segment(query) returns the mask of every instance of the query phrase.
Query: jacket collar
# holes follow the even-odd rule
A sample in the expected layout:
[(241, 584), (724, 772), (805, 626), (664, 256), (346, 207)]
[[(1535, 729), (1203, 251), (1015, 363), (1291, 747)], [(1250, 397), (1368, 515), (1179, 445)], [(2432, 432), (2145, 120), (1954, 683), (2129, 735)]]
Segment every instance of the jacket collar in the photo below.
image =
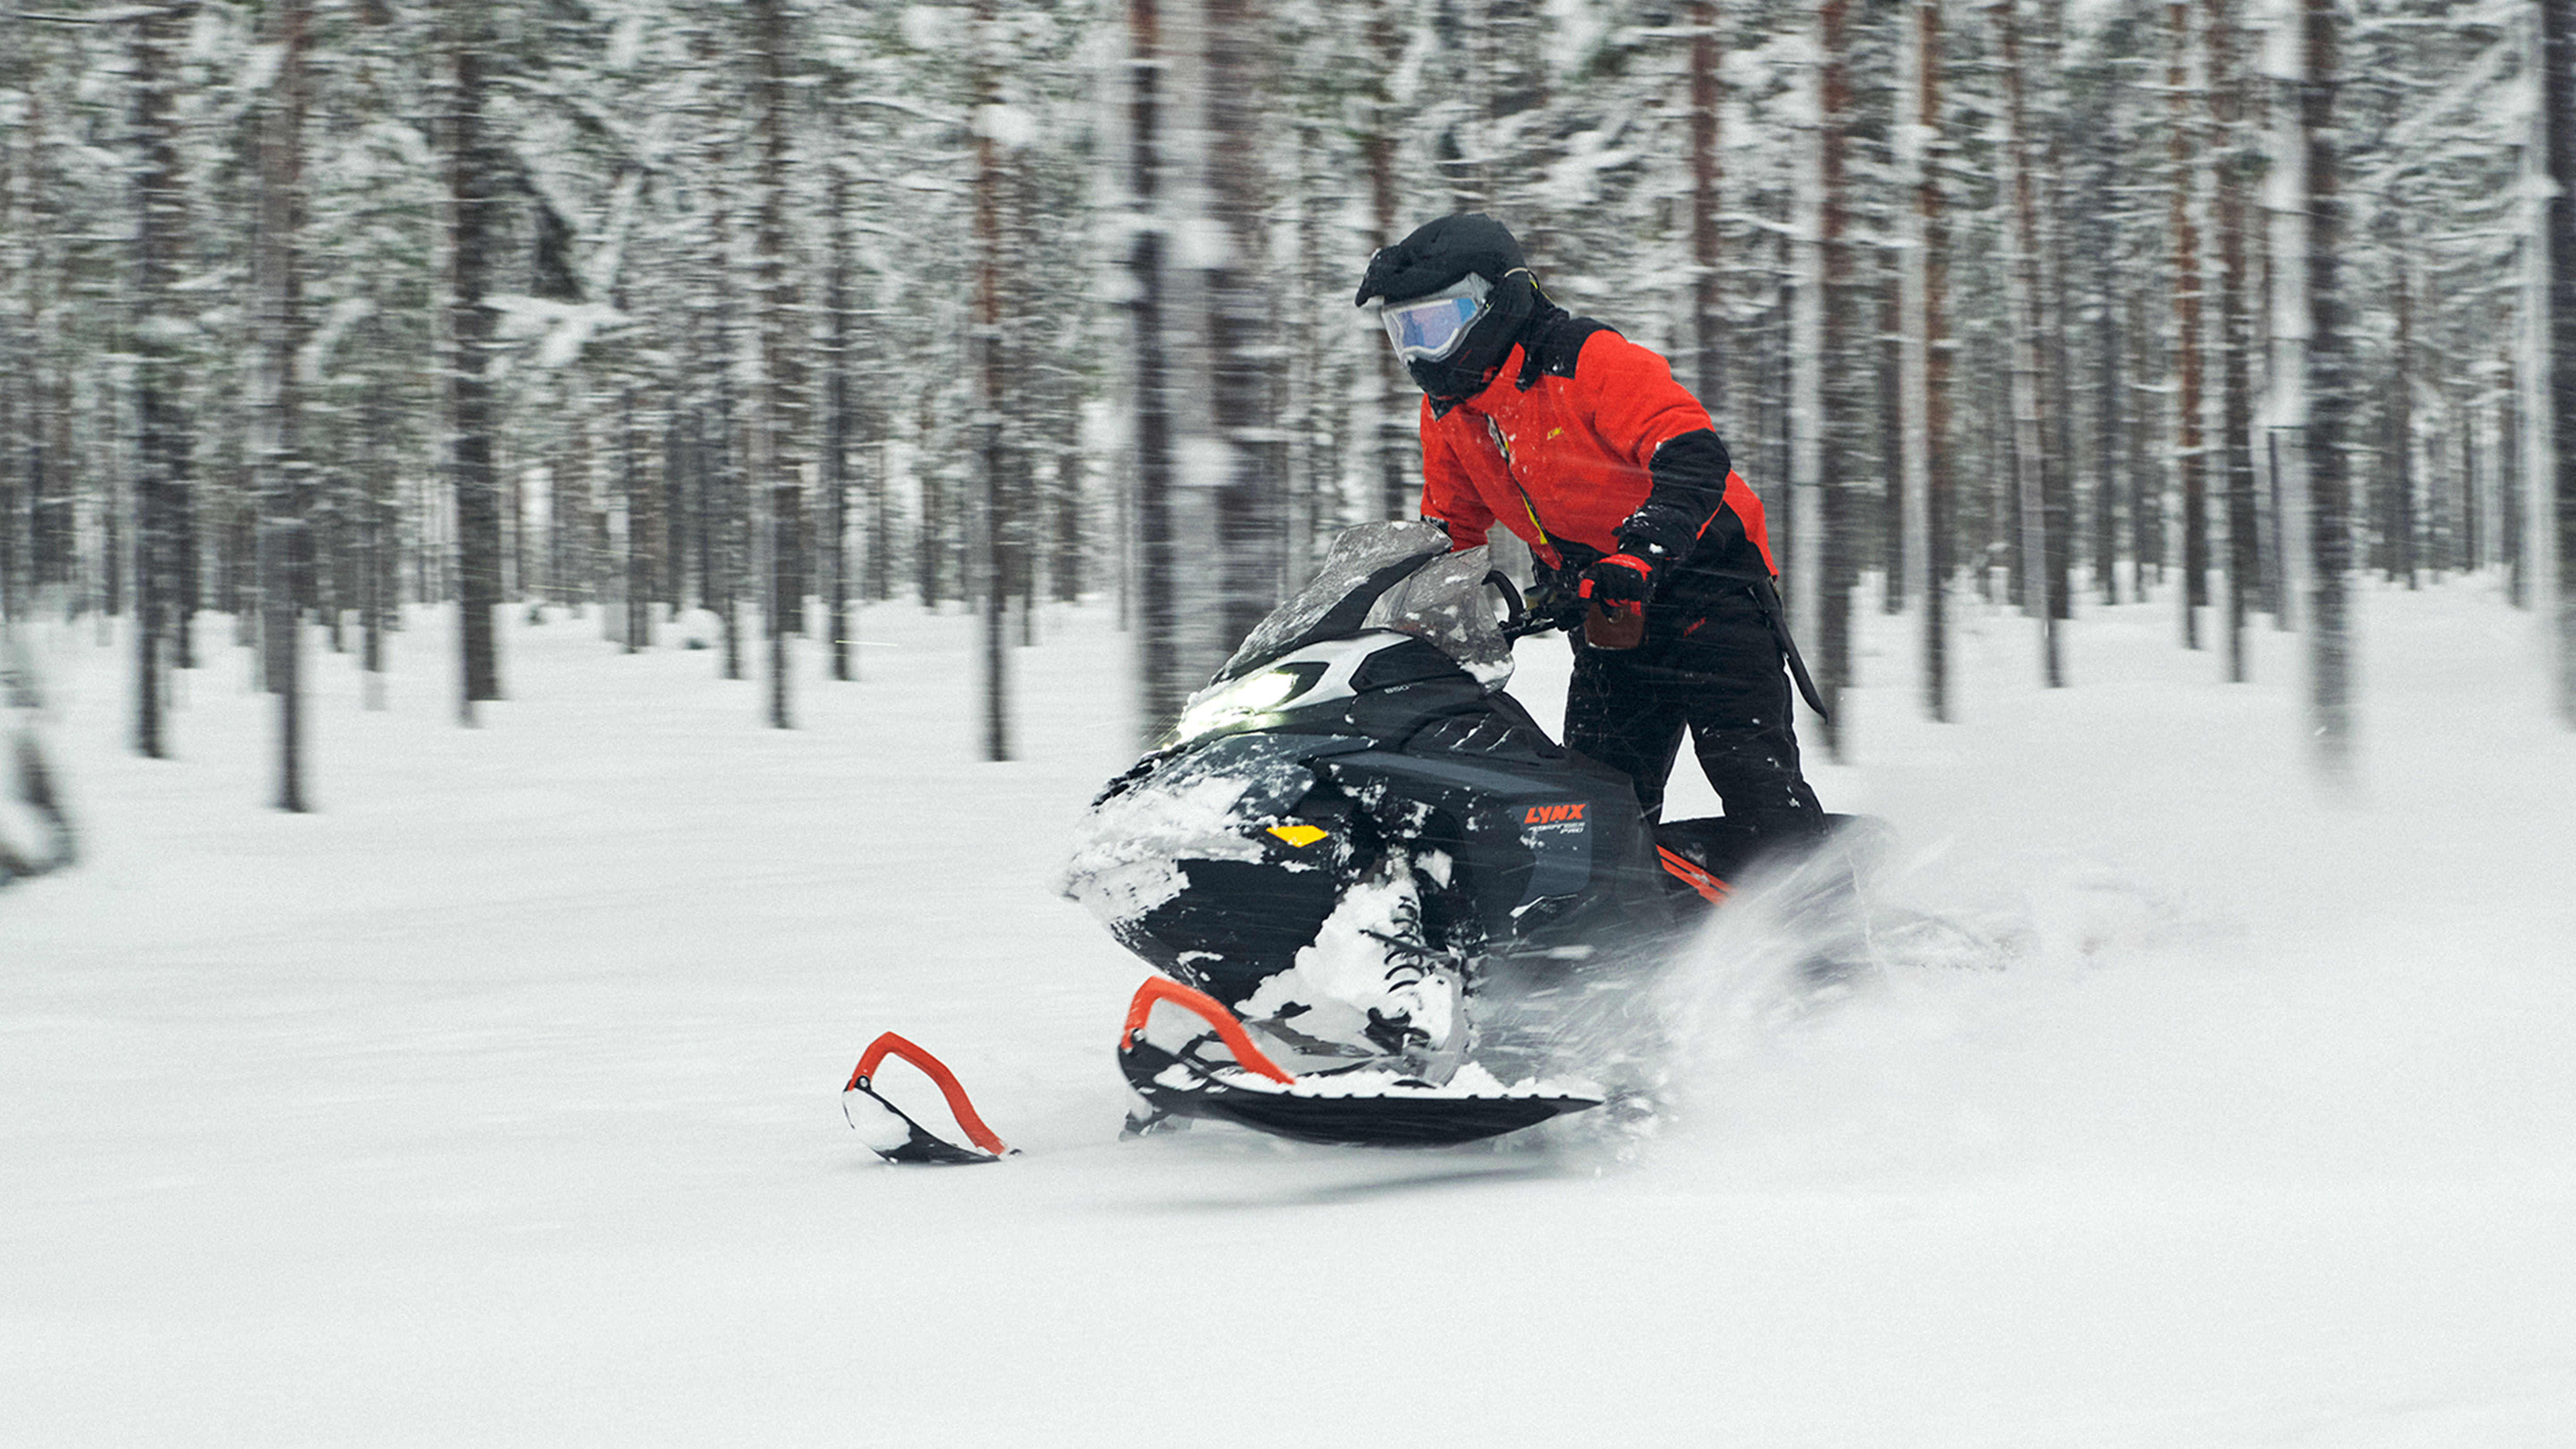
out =
[(1489, 417), (1521, 389), (1518, 380), (1525, 358), (1523, 344), (1515, 342), (1481, 390), (1471, 396), (1447, 401), (1432, 398), (1431, 405), (1434, 419), (1444, 417), (1452, 410), (1462, 406), (1471, 412)]

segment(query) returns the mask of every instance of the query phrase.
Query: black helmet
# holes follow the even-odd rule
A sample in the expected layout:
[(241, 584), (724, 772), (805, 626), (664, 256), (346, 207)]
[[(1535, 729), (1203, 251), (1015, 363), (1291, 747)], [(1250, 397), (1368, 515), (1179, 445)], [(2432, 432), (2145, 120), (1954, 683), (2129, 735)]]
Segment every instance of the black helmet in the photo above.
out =
[[(1374, 302), (1387, 309), (1390, 335), (1410, 373), (1437, 406), (1452, 405), (1487, 386), (1538, 305), (1539, 294), (1518, 242), (1503, 224), (1484, 213), (1466, 213), (1436, 219), (1372, 256), (1355, 301), (1364, 308)], [(1434, 300), (1448, 305), (1431, 311), (1432, 329), (1426, 334), (1406, 329), (1400, 313)]]

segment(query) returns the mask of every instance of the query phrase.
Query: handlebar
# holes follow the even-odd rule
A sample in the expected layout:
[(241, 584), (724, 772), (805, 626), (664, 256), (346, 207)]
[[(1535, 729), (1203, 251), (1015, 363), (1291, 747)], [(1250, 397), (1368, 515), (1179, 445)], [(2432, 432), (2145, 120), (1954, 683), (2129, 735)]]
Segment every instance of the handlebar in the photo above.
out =
[(1552, 614), (1535, 614), (1530, 611), (1523, 596), (1510, 578), (1497, 569), (1486, 574), (1484, 583), (1501, 591), (1507, 606), (1507, 613), (1499, 625), (1501, 634), (1507, 642), (1571, 627), (1567, 621)]

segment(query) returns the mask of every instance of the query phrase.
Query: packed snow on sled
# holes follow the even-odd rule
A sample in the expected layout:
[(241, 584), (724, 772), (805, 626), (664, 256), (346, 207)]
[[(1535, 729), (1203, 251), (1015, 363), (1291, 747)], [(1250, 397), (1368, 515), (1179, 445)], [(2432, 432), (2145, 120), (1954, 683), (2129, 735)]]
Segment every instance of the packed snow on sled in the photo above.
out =
[[(1168, 741), (1104, 788), (1078, 832), (1063, 887), (1159, 973), (1139, 987), (1118, 1038), (1118, 1061), (1134, 1094), (1128, 1131), (1151, 1133), (1208, 1117), (1307, 1142), (1434, 1146), (1495, 1136), (1641, 1094), (1616, 1047), (1639, 988), (1759, 862), (1854, 853), (1848, 825), (1789, 845), (1722, 818), (1649, 823), (1624, 776), (1560, 746), (1506, 691), (1514, 639), (1558, 624), (1532, 615), (1482, 547), (1456, 551), (1436, 524), (1388, 522), (1348, 530), (1309, 585), (1270, 614), (1188, 706)], [(844, 1092), (845, 1109), (872, 1149), (893, 1162), (984, 1162), (1010, 1151), (976, 1116), (960, 1084), (927, 1052), (890, 1032), (873, 1044)], [(873, 1076), (889, 1055), (911, 1061), (938, 1082), (967, 1142), (930, 1131), (877, 1093)], [(1825, 874), (1852, 879), (1848, 858)]]

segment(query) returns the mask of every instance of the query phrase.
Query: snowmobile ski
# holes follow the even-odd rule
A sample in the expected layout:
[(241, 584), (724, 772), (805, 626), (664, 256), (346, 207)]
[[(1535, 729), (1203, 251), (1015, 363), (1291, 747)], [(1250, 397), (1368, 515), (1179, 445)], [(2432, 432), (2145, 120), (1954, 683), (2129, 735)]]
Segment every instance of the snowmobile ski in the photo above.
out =
[[(1602, 1105), (1602, 1096), (1533, 1084), (1442, 1086), (1384, 1071), (1292, 1076), (1261, 1051), (1241, 1022), (1213, 997), (1167, 978), (1146, 979), (1133, 998), (1118, 1044), (1122, 1070), (1144, 1103), (1159, 1115), (1212, 1116), (1293, 1140), (1332, 1145), (1444, 1146), (1484, 1139), (1523, 1129), (1558, 1116)], [(1154, 1008), (1168, 1002), (1200, 1017), (1208, 1027), (1180, 1046), (1165, 1046), (1149, 1036)], [(1231, 1061), (1201, 1055), (1213, 1045), (1222, 1047)]]
[[(888, 1162), (929, 1165), (961, 1165), (993, 1162), (1015, 1154), (979, 1117), (957, 1077), (933, 1054), (890, 1030), (877, 1037), (861, 1057), (843, 1094), (845, 1116), (871, 1149)], [(872, 1077), (888, 1055), (900, 1057), (916, 1066), (939, 1087), (953, 1116), (972, 1145), (962, 1145), (936, 1136), (873, 1089)]]

